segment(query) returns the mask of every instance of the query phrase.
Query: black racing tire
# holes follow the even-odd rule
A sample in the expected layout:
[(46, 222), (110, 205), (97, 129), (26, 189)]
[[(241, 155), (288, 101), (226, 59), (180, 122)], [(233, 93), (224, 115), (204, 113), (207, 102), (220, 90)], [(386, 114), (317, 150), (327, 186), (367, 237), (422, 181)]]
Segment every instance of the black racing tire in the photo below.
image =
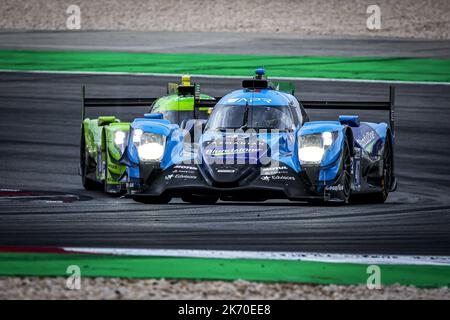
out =
[(219, 197), (217, 196), (210, 196), (192, 195), (186, 195), (182, 196), (182, 201), (187, 202), (192, 204), (207, 205), (211, 205), (216, 203), (219, 199)]
[(341, 169), (340, 167), (341, 176), (339, 180), (339, 184), (343, 185), (343, 196), (342, 203), (340, 200), (339, 202), (325, 201), (325, 199), (316, 199), (318, 198), (308, 200), (308, 204), (316, 206), (324, 205), (328, 205), (347, 204), (351, 196), (351, 158), (350, 145), (348, 139), (349, 138), (345, 138), (344, 143), (343, 154), (341, 162)]
[(107, 186), (108, 170), (108, 157), (106, 154), (105, 159), (105, 165), (104, 169), (105, 173), (105, 178), (103, 182), (103, 190), (106, 194), (110, 194), (107, 191)]
[(132, 196), (132, 199), (137, 202), (145, 204), (165, 204), (169, 203), (172, 199), (172, 197), (171, 196), (163, 195), (157, 197), (155, 196), (144, 196), (141, 195), (137, 196)]
[(343, 186), (344, 203), (348, 203), (351, 196), (351, 167), (352, 163), (351, 156), (350, 145), (347, 137), (344, 142), (343, 156), (341, 164), (341, 171), (342, 173), (340, 182)]
[(87, 175), (87, 169), (86, 167), (88, 160), (89, 155), (86, 151), (86, 147), (84, 133), (84, 128), (82, 128), (81, 136), (80, 149), (80, 165), (82, 184), (85, 189), (90, 191), (95, 190), (99, 190), (100, 188), (100, 184), (95, 181), (88, 178)]
[(380, 185), (382, 189), (380, 192), (365, 194), (356, 195), (352, 196), (351, 201), (352, 203), (361, 204), (375, 204), (384, 203), (387, 199), (390, 190), (393, 183), (393, 154), (392, 145), (390, 139), (387, 139), (383, 154), (383, 175), (380, 181)]

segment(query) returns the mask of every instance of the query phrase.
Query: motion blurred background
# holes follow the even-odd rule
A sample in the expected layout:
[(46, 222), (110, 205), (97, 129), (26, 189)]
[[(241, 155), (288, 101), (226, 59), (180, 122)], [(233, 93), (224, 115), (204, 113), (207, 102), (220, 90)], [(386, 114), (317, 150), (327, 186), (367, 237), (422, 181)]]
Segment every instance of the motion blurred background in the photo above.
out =
[[(219, 0), (215, 1), (201, 0), (96, 0), (1, 0), (0, 5), (0, 30), (66, 30), (66, 9), (71, 5), (78, 5), (81, 9), (81, 30), (122, 30), (145, 31), (185, 31), (230, 32), (287, 33), (299, 35), (394, 37), (440, 39), (450, 39), (450, 0), (399, 0), (395, 1), (383, 0), (265, 0), (258, 1), (248, 0)], [(368, 30), (366, 26), (367, 15), (366, 10), (371, 5), (378, 5), (381, 10), (382, 23), (381, 30)]]
[[(0, 260), (0, 299), (19, 299), (24, 298), (129, 299), (390, 299), (449, 299), (450, 257), (450, 176), (448, 138), (450, 116), (450, 0), (440, 0), (146, 0), (0, 0), (0, 192)], [(219, 97), (240, 86), (241, 77), (250, 77), (256, 67), (264, 64), (270, 77), (291, 76), (304, 99), (385, 100), (392, 80), (397, 86), (396, 115), (397, 119), (396, 154), (399, 188), (383, 206), (316, 207), (277, 201), (265, 203), (219, 203), (214, 206), (191, 206), (178, 200), (164, 206), (147, 206), (83, 189), (78, 174), (79, 156), (81, 85), (87, 85), (89, 97), (139, 97), (164, 95), (167, 81), (178, 81), (179, 73), (190, 72), (205, 92)], [(96, 255), (66, 254), (65, 259), (58, 253), (14, 252), (11, 245), (31, 248), (90, 247), (169, 249), (290, 251), (333, 253), (396, 259), (396, 255), (443, 256), (445, 266), (399, 266), (398, 273), (384, 274), (382, 290), (367, 290), (366, 266), (361, 263), (357, 273), (346, 264), (329, 264), (339, 272), (337, 277), (322, 267), (311, 267), (312, 277), (302, 274), (300, 259), (285, 272), (276, 272), (265, 262), (248, 268), (248, 276), (232, 263), (248, 263), (245, 259), (225, 262), (228, 271), (223, 271), (223, 260), (203, 274), (190, 273), (198, 268), (184, 267), (183, 259), (170, 263), (169, 274), (149, 257), (141, 271), (132, 265), (133, 257), (115, 258), (96, 269)], [(68, 261), (83, 264), (82, 275), (98, 270), (82, 280), (82, 290), (67, 290), (66, 283)], [(24, 191), (47, 191), (50, 195), (67, 194), (78, 200), (71, 203), (26, 198)], [(380, 9), (381, 29), (368, 28), (372, 4)], [(361, 120), (386, 121), (386, 115), (362, 110)], [(313, 119), (337, 119), (337, 112), (320, 111), (310, 113)], [(79, 29), (70, 23), (74, 8), (80, 9)], [(145, 111), (118, 110), (133, 118)], [(211, 281), (211, 271), (223, 272), (218, 278), (227, 281)], [(181, 271), (170, 272), (172, 266), (178, 266)], [(10, 197), (16, 191), (23, 196)], [(259, 281), (267, 275), (269, 282)]]

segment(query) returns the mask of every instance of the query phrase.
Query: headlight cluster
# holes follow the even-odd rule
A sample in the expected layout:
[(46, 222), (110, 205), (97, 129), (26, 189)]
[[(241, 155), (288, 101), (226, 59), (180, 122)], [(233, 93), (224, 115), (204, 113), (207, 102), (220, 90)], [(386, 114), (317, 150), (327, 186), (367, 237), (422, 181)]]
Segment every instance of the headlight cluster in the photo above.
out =
[(302, 163), (307, 164), (320, 164), (326, 151), (333, 143), (337, 137), (337, 132), (322, 132), (324, 133), (301, 135), (299, 138), (299, 148), (298, 153), (299, 159)]
[(115, 147), (119, 150), (122, 155), (125, 149), (127, 137), (127, 133), (123, 131), (115, 131), (114, 134), (114, 143)]
[(151, 133), (144, 132), (140, 129), (135, 129), (133, 132), (133, 143), (137, 150), (140, 161), (147, 162), (159, 162), (163, 157), (165, 149), (166, 137), (162, 135)]

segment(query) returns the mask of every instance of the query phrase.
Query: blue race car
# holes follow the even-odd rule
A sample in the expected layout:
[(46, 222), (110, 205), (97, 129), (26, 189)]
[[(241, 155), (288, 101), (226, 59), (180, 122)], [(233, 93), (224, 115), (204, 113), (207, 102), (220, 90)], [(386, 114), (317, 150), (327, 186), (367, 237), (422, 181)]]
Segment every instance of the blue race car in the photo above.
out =
[[(226, 201), (263, 201), (269, 199), (287, 199), (295, 201), (348, 203), (353, 201), (376, 203), (384, 203), (390, 191), (395, 191), (397, 184), (394, 171), (394, 87), (390, 89), (390, 99), (386, 102), (304, 101), (296, 99), (292, 85), (271, 82), (265, 77), (263, 69), (257, 69), (257, 74), (253, 79), (243, 80), (243, 89), (231, 92), (209, 107), (213, 109), (208, 120), (196, 125), (199, 133), (196, 137), (185, 138), (191, 133), (170, 122), (157, 113), (150, 113), (132, 123), (127, 147), (121, 161), (127, 166), (127, 193), (136, 201), (146, 203), (167, 203), (174, 197), (180, 197), (183, 201), (199, 204), (211, 204), (220, 199)], [(361, 122), (358, 115), (340, 115), (338, 121), (310, 121), (306, 109), (379, 110), (389, 111), (390, 123)], [(202, 106), (202, 102), (197, 99), (196, 105)]]

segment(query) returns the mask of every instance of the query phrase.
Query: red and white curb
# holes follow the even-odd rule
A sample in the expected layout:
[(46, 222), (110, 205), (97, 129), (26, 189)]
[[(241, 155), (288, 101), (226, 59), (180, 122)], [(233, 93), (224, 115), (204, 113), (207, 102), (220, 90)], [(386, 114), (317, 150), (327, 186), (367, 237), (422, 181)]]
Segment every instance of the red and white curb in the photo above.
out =
[(365, 255), (343, 254), (319, 253), (293, 252), (286, 252), (278, 251), (274, 252), (264, 251), (245, 251), (211, 250), (190, 250), (168, 249), (131, 249), (109, 248), (74, 248), (66, 247), (65, 250), (69, 252), (90, 253), (133, 256), (147, 256), (197, 258), (239, 259), (256, 259), (302, 261), (336, 263), (369, 264), (392, 264), (415, 265), (435, 265), (450, 266), (450, 256), (418, 256), (396, 255)]
[(246, 259), (300, 261), (329, 263), (348, 264), (389, 265), (412, 265), (435, 266), (450, 266), (450, 256), (400, 255), (378, 255), (370, 254), (366, 255), (348, 254), (322, 253), (296, 252), (270, 251), (247, 251), (225, 250), (194, 250), (172, 249), (144, 249), (122, 248), (91, 248), (73, 247), (51, 248), (29, 247), (0, 247), (0, 252), (57, 253), (90, 254), (122, 256), (151, 257), (203, 258), (218, 259)]

